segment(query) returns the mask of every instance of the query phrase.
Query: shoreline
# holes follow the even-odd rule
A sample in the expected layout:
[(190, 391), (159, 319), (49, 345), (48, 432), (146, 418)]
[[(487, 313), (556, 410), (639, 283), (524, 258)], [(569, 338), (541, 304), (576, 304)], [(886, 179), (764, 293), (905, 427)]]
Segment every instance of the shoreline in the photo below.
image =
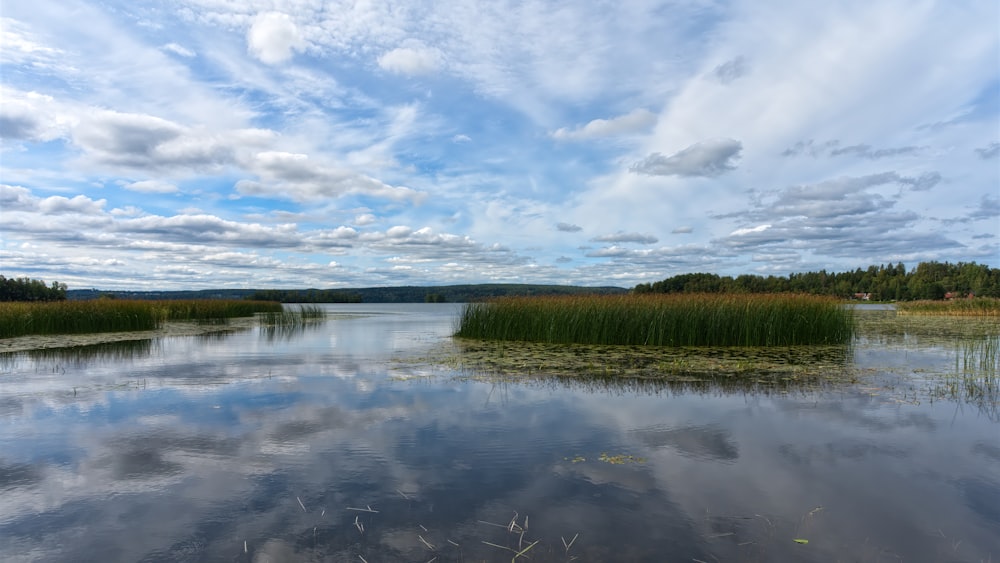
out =
[(47, 349), (67, 348), (136, 340), (149, 340), (168, 337), (196, 336), (214, 333), (244, 330), (257, 326), (257, 319), (253, 317), (241, 317), (228, 320), (226, 324), (203, 324), (187, 321), (166, 321), (161, 328), (155, 330), (76, 334), (42, 335), (29, 335), (0, 339), (0, 354), (16, 353)]

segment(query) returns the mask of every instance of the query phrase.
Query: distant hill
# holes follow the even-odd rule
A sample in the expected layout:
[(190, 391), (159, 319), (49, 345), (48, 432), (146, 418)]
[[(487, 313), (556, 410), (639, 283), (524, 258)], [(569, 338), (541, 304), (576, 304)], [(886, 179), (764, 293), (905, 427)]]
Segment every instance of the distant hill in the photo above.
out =
[(462, 302), (477, 301), (493, 297), (532, 295), (624, 294), (629, 289), (611, 286), (595, 287), (525, 284), (467, 284), (444, 286), (405, 286), (331, 289), (218, 289), (191, 291), (106, 291), (93, 289), (83, 290), (67, 290), (66, 295), (69, 300), (84, 300), (105, 297), (124, 299), (239, 299), (250, 298), (295, 303), (352, 302), (375, 303)]

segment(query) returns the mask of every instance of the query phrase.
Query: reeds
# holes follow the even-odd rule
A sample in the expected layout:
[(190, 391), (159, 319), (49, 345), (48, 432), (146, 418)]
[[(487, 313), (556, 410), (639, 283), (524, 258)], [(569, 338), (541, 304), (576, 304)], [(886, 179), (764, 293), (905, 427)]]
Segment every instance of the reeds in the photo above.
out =
[(326, 318), (326, 313), (324, 309), (315, 305), (300, 305), (298, 310), (286, 310), (270, 311), (264, 312), (261, 316), (261, 323), (266, 326), (295, 326), (303, 324), (310, 321), (320, 320)]
[(896, 303), (897, 313), (909, 315), (937, 315), (960, 316), (974, 316), (991, 317), (1000, 316), (1000, 299), (992, 298), (977, 297), (965, 299), (957, 299), (945, 301), (934, 301), (926, 300)]
[(239, 300), (176, 300), (151, 301), (141, 300), (92, 300), (87, 301), (35, 302), (12, 302), (0, 303), (0, 338), (31, 335), (76, 334), (104, 332), (119, 332), (152, 330), (160, 327), (164, 321), (182, 321), (219, 319), (252, 316), (257, 312), (281, 311), (281, 303), (271, 302)]
[(525, 297), (503, 298), (483, 303), (468, 303), (460, 317), (456, 336), (484, 340), (509, 340), (554, 343), (672, 346), (781, 346), (848, 343), (854, 335), (853, 311), (834, 299), (817, 296), (790, 294), (671, 294), (661, 295)]

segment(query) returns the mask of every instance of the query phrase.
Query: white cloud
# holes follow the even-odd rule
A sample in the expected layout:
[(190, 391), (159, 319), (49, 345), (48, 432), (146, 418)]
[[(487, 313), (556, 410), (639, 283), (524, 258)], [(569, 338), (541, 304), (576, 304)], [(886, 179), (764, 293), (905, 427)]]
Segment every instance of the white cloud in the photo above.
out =
[(284, 62), (290, 59), (294, 51), (302, 51), (306, 44), (292, 18), (285, 14), (276, 12), (266, 12), (257, 15), (247, 33), (248, 52), (266, 64), (276, 64)]
[(157, 180), (144, 180), (125, 184), (122, 186), (128, 190), (143, 193), (174, 193), (180, 190), (177, 186), (170, 183)]
[(365, 226), (373, 224), (377, 222), (375, 215), (368, 213), (364, 213), (356, 216), (354, 220), (354, 224), (358, 226)]
[(745, 228), (738, 229), (729, 234), (732, 236), (741, 236), (746, 235), (752, 233), (760, 233), (765, 231), (770, 228), (771, 228), (771, 224), (764, 224), (755, 227)]
[(655, 114), (643, 108), (639, 108), (627, 114), (610, 119), (594, 119), (582, 127), (573, 129), (561, 128), (552, 133), (552, 137), (558, 140), (585, 140), (634, 134), (645, 131), (655, 125), (657, 118)]
[(237, 191), (242, 195), (279, 198), (303, 202), (339, 197), (348, 194), (359, 194), (394, 200), (422, 201), (426, 194), (408, 188), (392, 186), (349, 169), (310, 161), (308, 155), (276, 151), (259, 152), (247, 165), (259, 175), (260, 181), (241, 180), (236, 185)]
[(739, 157), (742, 150), (742, 144), (738, 141), (731, 139), (713, 139), (697, 143), (669, 156), (664, 156), (660, 153), (652, 153), (642, 160), (632, 165), (630, 171), (641, 174), (661, 176), (703, 177), (713, 177), (735, 169), (735, 162)]
[(378, 58), (378, 65), (383, 69), (394, 73), (412, 76), (431, 74), (437, 71), (441, 63), (441, 53), (435, 49), (419, 46), (414, 47), (402, 47), (394, 49), (385, 53)]
[(196, 57), (196, 53), (176, 43), (168, 43), (162, 47), (164, 50), (185, 58), (191, 58)]
[(596, 237), (590, 240), (597, 242), (626, 243), (630, 242), (644, 244), (653, 244), (659, 241), (657, 238), (649, 234), (619, 232), (614, 234), (603, 235)]

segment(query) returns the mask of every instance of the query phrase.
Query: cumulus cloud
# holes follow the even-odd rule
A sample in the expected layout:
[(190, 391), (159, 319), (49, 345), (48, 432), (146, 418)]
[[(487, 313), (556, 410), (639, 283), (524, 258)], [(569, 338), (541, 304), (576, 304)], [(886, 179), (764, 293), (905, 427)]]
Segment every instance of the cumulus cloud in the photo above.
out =
[(914, 249), (929, 252), (962, 246), (943, 234), (915, 228), (921, 217), (913, 211), (896, 209), (899, 200), (883, 196), (878, 190), (892, 185), (925, 186), (938, 182), (933, 172), (917, 177), (902, 176), (894, 171), (862, 176), (846, 176), (812, 184), (798, 185), (751, 198), (750, 209), (740, 215), (745, 219), (745, 226), (736, 229), (727, 236), (712, 242), (737, 253), (751, 251), (759, 255), (790, 254), (808, 251), (815, 254), (857, 260), (874, 260), (889, 255), (911, 255)]
[(631, 134), (647, 130), (657, 122), (657, 115), (643, 108), (639, 108), (627, 114), (609, 119), (596, 119), (589, 122), (584, 126), (572, 129), (561, 128), (552, 133), (552, 137), (558, 140), (586, 140)]
[(29, 189), (19, 186), (15, 186), (4, 184), (0, 184), (0, 208), (8, 212), (15, 211), (20, 211), (35, 210), (38, 206), (37, 202), (38, 198), (32, 195)]
[(146, 235), (155, 235), (159, 240), (186, 243), (207, 243), (231, 246), (273, 248), (286, 248), (298, 246), (300, 238), (293, 224), (267, 226), (255, 223), (243, 223), (225, 220), (213, 215), (198, 214), (196, 215), (179, 215), (167, 217), (154, 215), (120, 220), (117, 224), (117, 230), (121, 233), (128, 233)]
[(83, 195), (79, 195), (69, 198), (62, 196), (53, 196), (42, 198), (35, 196), (29, 189), (19, 186), (0, 184), (0, 208), (7, 212), (21, 211), (26, 212), (38, 212), (48, 215), (78, 214), (91, 215), (101, 214), (106, 203), (105, 199), (95, 200)]
[(358, 194), (394, 200), (422, 201), (426, 194), (406, 187), (395, 187), (345, 168), (326, 165), (312, 161), (304, 154), (275, 151), (268, 151), (257, 154), (249, 166), (260, 176), (260, 181), (240, 180), (235, 187), (241, 195), (283, 198), (301, 202), (312, 201), (352, 194)]
[(287, 14), (275, 12), (267, 12), (256, 15), (247, 33), (248, 52), (266, 64), (277, 64), (286, 61), (292, 57), (293, 51), (302, 51), (305, 47), (305, 42), (295, 24)]
[(362, 226), (373, 224), (377, 222), (377, 218), (372, 214), (370, 213), (358, 214), (353, 221), (355, 225)]
[(144, 170), (170, 168), (179, 171), (196, 171), (217, 170), (221, 167), (235, 163), (237, 152), (263, 146), (275, 137), (272, 132), (260, 129), (245, 129), (215, 132), (187, 127), (171, 121), (150, 115), (107, 111), (96, 111), (84, 117), (72, 132), (72, 140), (88, 157), (101, 164)]
[(693, 227), (687, 226), (683, 226), (674, 229), (670, 232), (673, 234), (689, 234), (693, 232)]
[(34, 92), (23, 92), (8, 88), (0, 87), (0, 98), (3, 102), (0, 106), (0, 138), (37, 142), (49, 141), (66, 135), (72, 123), (72, 119), (59, 113), (54, 107), (54, 101), (52, 97)]
[(648, 175), (691, 177), (714, 177), (735, 169), (735, 160), (739, 158), (743, 143), (732, 139), (714, 139), (697, 143), (669, 156), (665, 156), (660, 153), (652, 153), (644, 159), (632, 165), (630, 172)]
[(564, 223), (566, 222), (561, 222), (556, 225), (557, 230), (564, 232), (578, 232), (582, 230), (582, 227), (574, 224)]
[(599, 236), (590, 240), (596, 242), (623, 243), (655, 244), (659, 240), (655, 237), (647, 234), (618, 232), (618, 233)]
[(412, 76), (431, 74), (439, 69), (441, 58), (441, 53), (435, 49), (419, 46), (397, 48), (387, 52), (378, 58), (378, 65), (383, 69), (393, 73)]

